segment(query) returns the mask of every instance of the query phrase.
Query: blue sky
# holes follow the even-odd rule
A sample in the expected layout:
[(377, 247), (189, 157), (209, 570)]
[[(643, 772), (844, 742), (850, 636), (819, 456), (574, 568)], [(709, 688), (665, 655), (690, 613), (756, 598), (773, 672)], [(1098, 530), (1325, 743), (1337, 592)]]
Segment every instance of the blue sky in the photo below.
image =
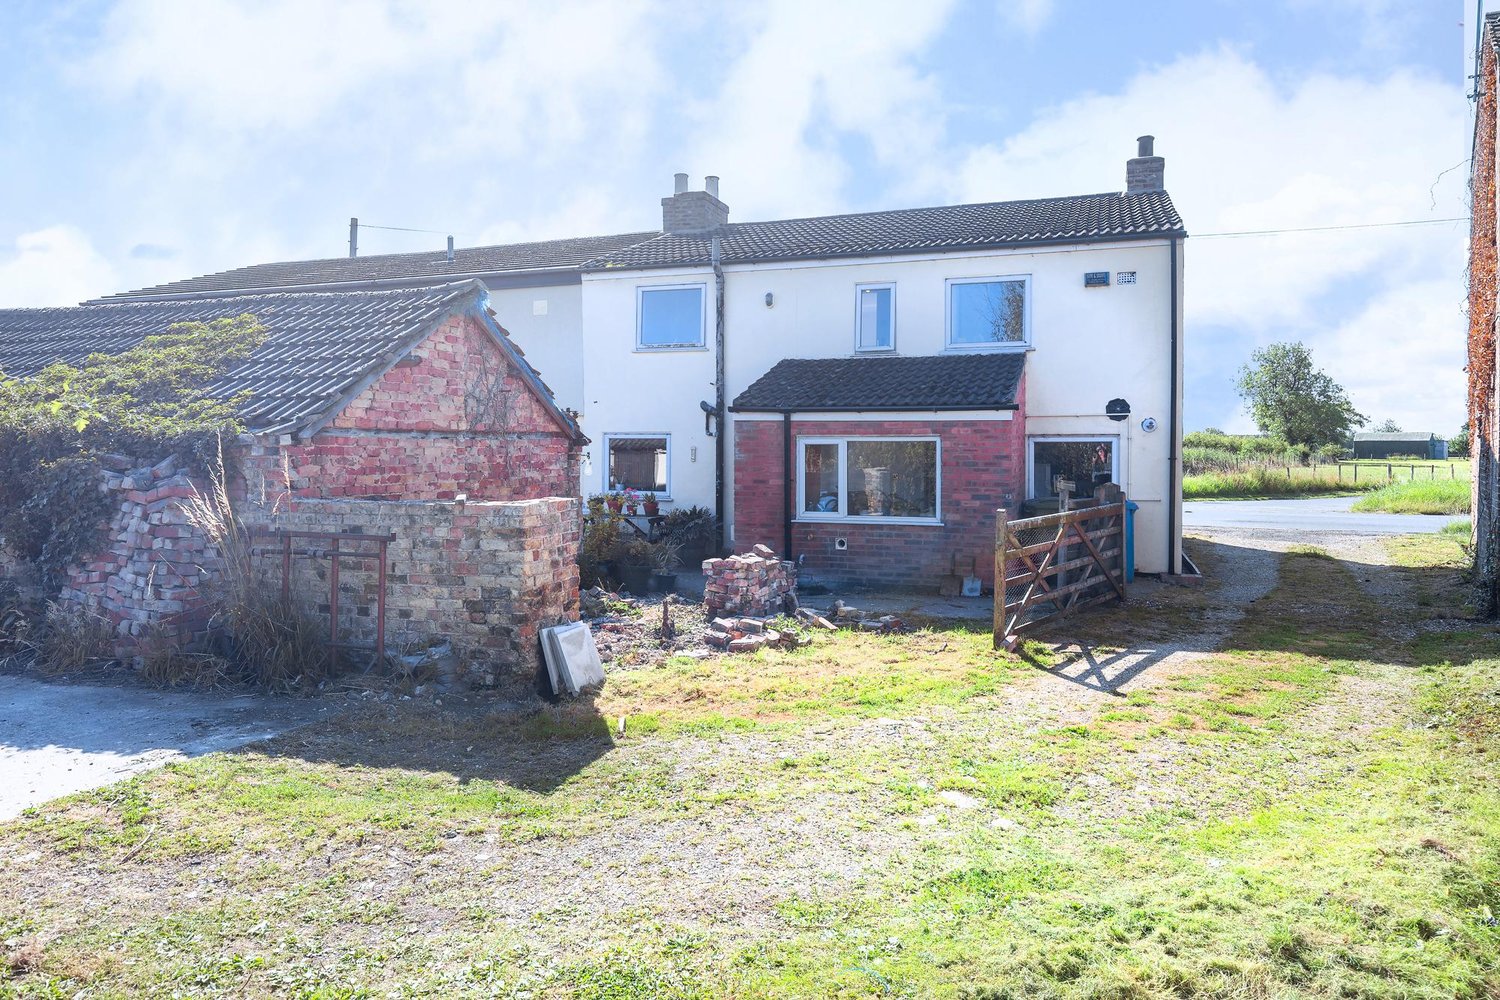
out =
[[(1151, 2), (743, 2), (450, 3), (167, 0), (65, 3), (13, 1), (0, 6), (0, 305), (49, 305), (248, 263), (343, 254), (349, 220), (452, 232), (462, 245), (655, 228), (674, 171), (719, 174), (733, 220), (1117, 190), (1137, 134), (1155, 133), (1170, 189), (1193, 234), (1464, 216), (1468, 145), (1465, 3), (1324, 0)], [(1370, 417), (1451, 434), (1463, 420), (1463, 223), (1249, 239), (1189, 239), (1187, 425), (1248, 429), (1231, 378), (1255, 346), (1300, 338)], [(443, 236), (364, 230), (363, 253), (442, 247)]]

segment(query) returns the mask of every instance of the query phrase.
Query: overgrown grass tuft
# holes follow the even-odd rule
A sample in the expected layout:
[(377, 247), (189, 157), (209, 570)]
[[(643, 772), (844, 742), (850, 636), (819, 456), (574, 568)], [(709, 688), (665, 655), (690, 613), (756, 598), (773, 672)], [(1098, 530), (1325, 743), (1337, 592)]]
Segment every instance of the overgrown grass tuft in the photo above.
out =
[(1463, 480), (1435, 480), (1394, 483), (1371, 492), (1357, 501), (1353, 507), (1355, 511), (1428, 514), (1466, 514), (1470, 512), (1471, 501), (1470, 482)]
[(1342, 494), (1374, 489), (1377, 484), (1362, 482), (1355, 486), (1346, 475), (1341, 482), (1334, 474), (1321, 472), (1315, 475), (1309, 470), (1300, 470), (1294, 467), (1289, 478), (1284, 471), (1260, 468), (1237, 472), (1209, 472), (1184, 477), (1183, 492), (1185, 499), (1251, 499), (1273, 497), (1296, 497), (1312, 495)]

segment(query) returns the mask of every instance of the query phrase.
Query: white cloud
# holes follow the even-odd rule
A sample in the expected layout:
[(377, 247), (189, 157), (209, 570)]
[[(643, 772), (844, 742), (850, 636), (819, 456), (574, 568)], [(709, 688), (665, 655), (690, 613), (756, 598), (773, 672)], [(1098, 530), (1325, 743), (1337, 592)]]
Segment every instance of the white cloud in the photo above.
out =
[[(1125, 159), (1134, 153), (1136, 134), (1152, 132), (1166, 161), (1166, 185), (1192, 234), (1465, 216), (1465, 169), (1437, 177), (1467, 154), (1464, 104), (1455, 86), (1399, 69), (1375, 80), (1322, 74), (1277, 80), (1241, 52), (1222, 48), (1146, 70), (1114, 94), (1092, 95), (1041, 111), (1033, 123), (1001, 144), (970, 150), (953, 181), (954, 200), (987, 200), (1123, 188)], [(1186, 296), (1189, 367), (1204, 346), (1194, 333), (1212, 327), (1214, 358), (1197, 357), (1219, 371), (1238, 366), (1257, 347), (1277, 340), (1302, 340), (1372, 416), (1403, 408), (1413, 423), (1420, 406), (1444, 425), (1458, 423), (1463, 392), (1415, 391), (1398, 400), (1391, 376), (1421, 370), (1423, 385), (1446, 387), (1461, 381), (1463, 224), (1235, 239), (1187, 240)], [(1204, 398), (1189, 398), (1189, 411), (1222, 425), (1234, 404), (1231, 398)]]
[(1001, 18), (1004, 23), (1028, 36), (1035, 36), (1052, 18), (1055, 8), (1055, 0), (999, 0), (998, 6)]
[(47, 306), (69, 306), (99, 294), (101, 278), (109, 288), (114, 283), (114, 272), (109, 262), (97, 251), (84, 233), (72, 225), (56, 225), (17, 236), (12, 254), (0, 254), (0, 303), (8, 307)]
[(834, 213), (843, 205), (851, 163), (839, 145), (852, 139), (868, 147), (876, 162), (906, 172), (931, 162), (943, 139), (944, 116), (936, 78), (918, 68), (917, 58), (941, 30), (949, 13), (949, 2), (909, 4), (892, 0), (807, 3), (796, 0), (778, 0), (746, 17), (737, 29), (749, 35), (748, 45), (731, 66), (717, 94), (697, 109), (695, 137), (687, 146), (695, 172), (723, 174), (725, 195), (738, 219)]

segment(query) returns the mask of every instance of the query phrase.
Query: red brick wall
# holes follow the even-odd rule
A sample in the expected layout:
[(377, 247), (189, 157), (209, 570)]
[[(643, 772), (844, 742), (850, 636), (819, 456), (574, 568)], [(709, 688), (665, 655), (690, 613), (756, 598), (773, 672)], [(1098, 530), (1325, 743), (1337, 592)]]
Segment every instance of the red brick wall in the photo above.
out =
[[(941, 442), (941, 525), (886, 524), (853, 520), (830, 523), (794, 522), (792, 557), (806, 555), (805, 569), (813, 575), (833, 581), (886, 586), (936, 587), (956, 560), (960, 573), (968, 573), (971, 559), (987, 585), (992, 579), (994, 511), (1004, 505), (1006, 493), (1018, 504), (1025, 491), (1024, 419), (1018, 411), (1012, 420), (840, 421), (793, 419), (794, 449), (797, 436), (937, 436)], [(737, 420), (735, 424), (734, 548), (741, 553), (762, 542), (782, 554), (784, 510), (782, 421), (778, 420)], [(840, 537), (848, 539), (848, 550), (836, 550), (833, 541)]]
[(449, 319), (382, 378), (355, 398), (330, 424), (309, 440), (282, 446), (253, 446), (245, 457), (248, 483), (253, 496), (264, 482), (267, 493), (284, 492), (285, 466), (289, 466), (293, 494), (305, 498), (448, 499), (465, 492), (471, 500), (504, 501), (579, 494), (578, 449), (474, 317), (459, 316)]

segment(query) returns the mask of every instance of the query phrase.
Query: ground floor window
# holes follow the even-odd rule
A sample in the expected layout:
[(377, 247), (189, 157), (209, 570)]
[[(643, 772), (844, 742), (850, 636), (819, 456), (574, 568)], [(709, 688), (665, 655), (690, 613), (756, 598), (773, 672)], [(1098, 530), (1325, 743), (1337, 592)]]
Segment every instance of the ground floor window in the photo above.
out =
[(607, 458), (606, 487), (610, 491), (630, 489), (638, 492), (665, 495), (669, 494), (669, 435), (605, 435)]
[(1057, 499), (1065, 490), (1074, 500), (1092, 497), (1096, 487), (1110, 482), (1119, 483), (1118, 454), (1118, 437), (1050, 437), (1029, 439), (1028, 492), (1031, 499)]
[(811, 438), (799, 440), (798, 509), (802, 518), (900, 518), (935, 520), (939, 517), (940, 443), (936, 438)]

